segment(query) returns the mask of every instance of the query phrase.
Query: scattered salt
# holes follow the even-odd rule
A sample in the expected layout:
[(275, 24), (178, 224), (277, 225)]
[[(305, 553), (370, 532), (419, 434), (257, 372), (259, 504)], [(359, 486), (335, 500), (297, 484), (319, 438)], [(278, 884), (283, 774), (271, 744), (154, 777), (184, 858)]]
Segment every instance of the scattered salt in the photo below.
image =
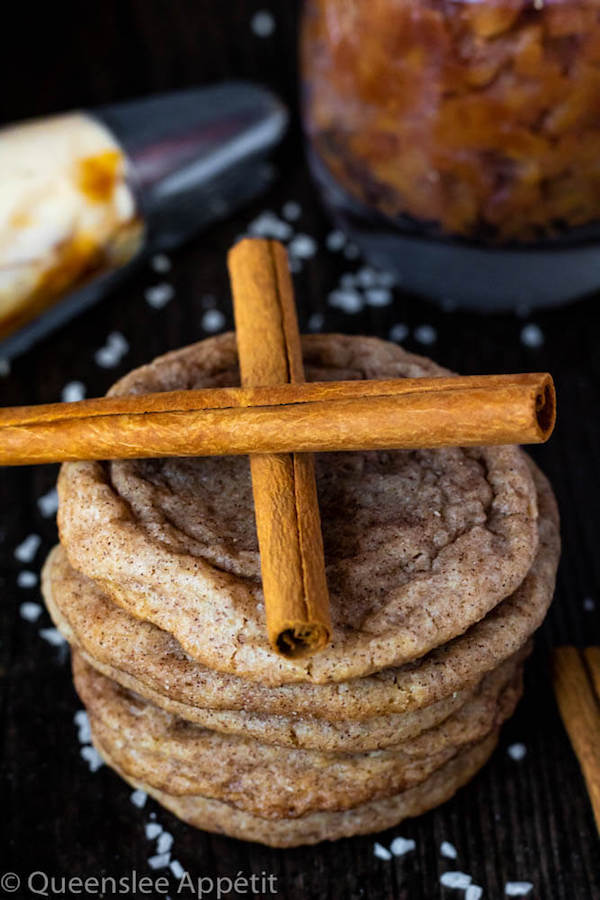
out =
[(138, 808), (143, 808), (145, 804), (147, 799), (147, 795), (145, 791), (137, 789), (131, 794), (130, 798), (131, 802)]
[(163, 831), (158, 838), (156, 849), (158, 854), (162, 854), (170, 852), (174, 842), (173, 836), (167, 832)]
[(119, 332), (113, 332), (108, 335), (105, 345), (97, 350), (94, 357), (97, 364), (104, 368), (111, 368), (116, 366), (129, 349), (129, 344), (123, 335)]
[(201, 320), (201, 325), (204, 330), (209, 333), (214, 333), (219, 331), (225, 326), (225, 317), (222, 311), (218, 309), (208, 309), (203, 314)]
[(346, 242), (346, 236), (341, 230), (334, 230), (327, 235), (325, 243), (328, 250), (332, 252), (338, 252), (343, 248)]
[(533, 890), (533, 884), (529, 882), (507, 882), (505, 886), (505, 892), (506, 896), (515, 897), (526, 896)]
[(312, 332), (317, 332), (321, 330), (324, 324), (324, 318), (323, 314), (319, 312), (316, 312), (311, 314), (308, 320), (307, 325), (308, 330)]
[(282, 213), (284, 217), (289, 221), (296, 221), (300, 218), (302, 210), (300, 204), (294, 201), (289, 201), (284, 204), (282, 209)]
[(449, 871), (442, 874), (440, 878), (440, 881), (442, 885), (449, 888), (466, 890), (472, 882), (472, 877), (465, 873), (458, 871)]
[(464, 896), (465, 900), (479, 900), (483, 895), (483, 888), (478, 885), (471, 884), (467, 888)]
[(38, 498), (37, 504), (40, 512), (43, 517), (48, 518), (54, 515), (58, 509), (58, 494), (56, 488), (52, 488), (45, 494)]
[(392, 853), (387, 849), (380, 844), (381, 843), (376, 842), (374, 846), (374, 854), (377, 858), (388, 861), (392, 859)]
[(587, 612), (594, 611), (595, 607), (595, 603), (592, 597), (586, 597), (583, 601), (583, 609)]
[(415, 850), (416, 844), (414, 839), (409, 839), (399, 836), (393, 840), (390, 846), (391, 853), (395, 856), (402, 856), (410, 852)]
[(85, 385), (79, 381), (71, 381), (64, 385), (61, 395), (62, 401), (67, 403), (80, 401), (84, 399), (86, 391)]
[(450, 859), (456, 859), (458, 855), (456, 848), (453, 844), (447, 841), (443, 841), (440, 846), (440, 854), (444, 857)]
[(185, 875), (185, 871), (181, 863), (177, 860), (172, 860), (170, 864), (170, 869), (172, 873), (176, 878), (181, 879)]
[(91, 772), (97, 771), (103, 764), (102, 758), (96, 749), (91, 745), (85, 745), (80, 750), (80, 754), (83, 759), (87, 761)]
[(523, 759), (527, 754), (527, 750), (526, 746), (522, 743), (514, 743), (509, 746), (507, 752), (511, 759), (515, 761), (519, 761)]
[(356, 244), (352, 243), (348, 243), (344, 249), (344, 254), (345, 258), (351, 260), (358, 259), (360, 255), (360, 249)]
[(408, 327), (403, 323), (398, 323), (393, 325), (389, 332), (389, 336), (390, 340), (397, 342), (401, 342), (406, 339), (409, 333)]
[(91, 732), (89, 720), (87, 713), (84, 709), (76, 711), (74, 717), (74, 722), (78, 729), (78, 739), (81, 744), (89, 744), (91, 740)]
[(339, 289), (333, 291), (329, 294), (328, 301), (331, 306), (341, 309), (344, 312), (350, 314), (358, 313), (363, 309), (364, 303), (362, 296), (358, 291), (350, 289)]
[(162, 832), (162, 827), (159, 823), (155, 822), (151, 822), (146, 824), (145, 829), (145, 835), (148, 840), (153, 840), (157, 838)]
[(302, 259), (307, 259), (313, 257), (317, 250), (317, 244), (313, 237), (306, 234), (299, 233), (291, 240), (288, 246), (288, 250), (292, 257), (296, 257)]
[(22, 588), (31, 588), (37, 585), (38, 581), (38, 576), (33, 572), (28, 570), (24, 570), (18, 573), (17, 580), (17, 585)]
[(533, 323), (529, 323), (522, 328), (520, 336), (522, 344), (530, 348), (538, 348), (542, 346), (544, 342), (544, 336), (539, 326)]
[(153, 256), (150, 261), (150, 265), (155, 272), (163, 274), (170, 271), (172, 267), (171, 259), (164, 253), (160, 253)]
[(11, 370), (11, 366), (10, 361), (6, 358), (0, 356), (0, 377), (5, 377), (9, 375)]
[(282, 220), (273, 211), (265, 211), (252, 221), (248, 227), (248, 231), (252, 236), (282, 240), (287, 240), (293, 236), (293, 230), (289, 223)]
[(41, 539), (39, 535), (35, 534), (30, 534), (15, 548), (14, 555), (17, 560), (24, 563), (30, 563), (34, 558), (41, 543)]
[(381, 307), (389, 305), (392, 302), (393, 296), (390, 290), (386, 288), (376, 288), (370, 288), (366, 290), (366, 301), (368, 305), (375, 307)]
[(415, 339), (420, 343), (427, 345), (433, 344), (437, 339), (437, 331), (432, 325), (424, 324), (417, 327), (414, 332)]
[(146, 301), (151, 308), (159, 309), (163, 308), (169, 301), (173, 299), (175, 292), (174, 286), (166, 282), (161, 282), (146, 289), (144, 293)]
[(348, 272), (343, 274), (340, 279), (340, 286), (344, 288), (352, 288), (356, 287), (357, 283), (357, 277), (355, 273)]
[(275, 20), (271, 12), (267, 10), (258, 10), (253, 16), (251, 20), (251, 28), (254, 34), (263, 38), (268, 37), (275, 31)]
[(39, 630), (39, 636), (53, 646), (62, 646), (65, 644), (65, 640), (61, 633), (55, 628), (45, 628)]
[(27, 602), (23, 602), (20, 606), (20, 614), (23, 619), (29, 622), (36, 622), (42, 612), (42, 606), (36, 602)]
[(148, 859), (148, 863), (151, 869), (160, 869), (165, 868), (169, 865), (170, 859), (170, 853), (165, 853), (163, 854), (158, 854)]
[(356, 274), (356, 280), (361, 287), (366, 288), (376, 287), (378, 284), (378, 273), (373, 269), (367, 266), (363, 266)]

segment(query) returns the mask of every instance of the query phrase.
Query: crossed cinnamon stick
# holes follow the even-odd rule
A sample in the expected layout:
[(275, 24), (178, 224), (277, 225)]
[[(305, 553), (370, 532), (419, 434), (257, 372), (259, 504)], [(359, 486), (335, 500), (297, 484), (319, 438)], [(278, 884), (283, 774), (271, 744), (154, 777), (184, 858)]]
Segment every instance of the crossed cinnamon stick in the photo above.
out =
[(239, 242), (230, 252), (229, 259), (242, 387), (168, 392), (0, 410), (0, 465), (15, 465), (73, 460), (235, 454), (249, 454), (259, 543), (268, 637), (273, 647), (284, 656), (297, 659), (323, 648), (330, 640), (331, 626), (312, 452), (338, 450), (398, 449), (541, 442), (549, 438), (555, 423), (555, 391), (548, 373), (488, 376), (428, 378), (305, 384), (294, 298), (285, 249), (278, 242), (252, 239)]

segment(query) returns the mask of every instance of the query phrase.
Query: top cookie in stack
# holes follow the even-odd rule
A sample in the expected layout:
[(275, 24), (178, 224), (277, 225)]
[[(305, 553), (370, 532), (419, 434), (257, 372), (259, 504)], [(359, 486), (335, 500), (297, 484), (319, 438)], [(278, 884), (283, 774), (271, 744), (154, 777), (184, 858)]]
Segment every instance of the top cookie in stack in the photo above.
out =
[[(309, 659), (287, 660), (267, 643), (248, 459), (236, 457), (69, 463), (63, 466), (59, 480), (61, 549), (52, 553), (43, 575), (46, 600), (58, 627), (77, 649), (76, 684), (88, 708), (98, 749), (130, 782), (144, 785), (179, 815), (196, 825), (278, 845), (290, 845), (382, 828), (444, 800), (480, 766), (492, 750), (500, 722), (512, 711), (520, 691), (520, 672), (530, 636), (542, 620), (552, 594), (558, 551), (557, 512), (549, 485), (518, 447), (323, 454), (317, 458), (317, 477), (334, 632), (331, 646)], [(447, 374), (433, 363), (377, 339), (329, 335), (303, 339), (307, 380), (416, 377)], [(224, 335), (167, 355), (123, 378), (110, 393), (121, 394), (239, 384), (234, 336)], [(212, 752), (227, 762), (220, 776), (207, 764)]]

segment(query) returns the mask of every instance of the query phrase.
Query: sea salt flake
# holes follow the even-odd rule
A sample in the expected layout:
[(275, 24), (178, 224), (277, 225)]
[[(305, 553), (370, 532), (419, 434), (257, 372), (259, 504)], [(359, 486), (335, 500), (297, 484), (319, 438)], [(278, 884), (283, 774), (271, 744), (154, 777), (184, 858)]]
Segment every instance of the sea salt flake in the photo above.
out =
[(296, 257), (302, 259), (307, 259), (313, 257), (317, 250), (317, 244), (313, 237), (306, 234), (299, 233), (291, 240), (288, 246), (288, 250), (292, 257)]
[(251, 20), (251, 28), (254, 34), (259, 37), (266, 38), (273, 34), (275, 27), (275, 20), (271, 12), (267, 10), (258, 10), (253, 16)]
[(145, 827), (145, 835), (148, 840), (153, 840), (157, 838), (162, 832), (162, 827), (159, 823), (155, 822), (148, 822)]
[(507, 750), (508, 754), (512, 760), (516, 761), (520, 761), (526, 756), (527, 752), (526, 746), (522, 743), (514, 743), (509, 746)]
[(80, 381), (71, 381), (64, 385), (61, 394), (61, 398), (64, 403), (79, 402), (85, 398), (86, 388), (84, 384)]
[(294, 201), (289, 201), (284, 204), (282, 209), (282, 213), (284, 217), (289, 221), (296, 221), (300, 218), (302, 210), (300, 204)]
[(458, 855), (456, 848), (453, 844), (447, 841), (443, 841), (440, 846), (440, 854), (444, 857), (450, 859), (456, 859)]
[(583, 601), (583, 607), (584, 611), (588, 612), (592, 612), (595, 608), (595, 603), (592, 597), (586, 597)]
[(123, 335), (119, 332), (111, 332), (108, 336), (105, 345), (98, 349), (95, 354), (94, 358), (97, 364), (104, 368), (111, 368), (116, 366), (129, 349), (129, 344)]
[(91, 730), (89, 720), (87, 713), (83, 708), (74, 714), (74, 722), (78, 730), (78, 739), (81, 744), (89, 744), (91, 741)]
[(25, 538), (15, 549), (14, 554), (15, 558), (21, 562), (26, 563), (30, 563), (34, 558), (41, 543), (41, 537), (37, 534), (32, 533)]
[(172, 860), (170, 864), (170, 869), (175, 878), (181, 879), (185, 875), (185, 871), (181, 863), (177, 860)]
[(102, 758), (96, 749), (91, 745), (86, 745), (81, 748), (80, 753), (83, 759), (87, 761), (90, 771), (93, 772), (97, 771), (104, 763)]
[(31, 622), (36, 622), (42, 612), (42, 606), (37, 603), (28, 601), (21, 604), (19, 609), (21, 617), (26, 621)]
[(522, 344), (530, 348), (538, 348), (542, 346), (544, 342), (544, 336), (539, 326), (533, 323), (529, 323), (522, 328), (520, 335)]
[(406, 339), (409, 333), (408, 327), (403, 323), (398, 323), (393, 325), (389, 332), (389, 336), (390, 340), (397, 342), (401, 342)]
[(387, 849), (380, 844), (377, 841), (374, 845), (374, 850), (373, 850), (375, 857), (383, 860), (388, 861), (392, 859), (392, 853)]
[(356, 274), (357, 283), (364, 288), (369, 288), (378, 286), (378, 273), (373, 269), (367, 266), (363, 266)]
[(362, 296), (359, 292), (351, 289), (339, 289), (333, 291), (329, 294), (328, 301), (331, 306), (341, 309), (344, 312), (350, 314), (358, 313), (363, 309), (364, 303)]
[(22, 588), (31, 588), (37, 585), (38, 581), (38, 576), (33, 572), (29, 570), (24, 570), (18, 573), (17, 580), (17, 585)]
[(450, 888), (466, 890), (472, 882), (472, 877), (465, 873), (458, 871), (449, 871), (442, 874), (440, 878), (440, 881), (443, 886)]
[(472, 884), (468, 886), (464, 895), (465, 900), (479, 900), (483, 895), (483, 888), (478, 885)]
[(433, 326), (426, 324), (417, 327), (414, 332), (415, 340), (424, 345), (432, 345), (437, 339), (437, 331)]
[(204, 331), (211, 333), (219, 332), (225, 325), (225, 317), (223, 312), (218, 309), (208, 309), (203, 314), (201, 320), (201, 325)]
[(520, 881), (522, 882), (507, 882), (505, 886), (505, 895), (512, 897), (519, 897), (528, 895), (533, 889), (533, 884), (530, 882)]
[(151, 869), (155, 870), (165, 868), (169, 865), (170, 859), (170, 853), (165, 853), (163, 854), (158, 854), (153, 856), (148, 859), (148, 864)]
[(138, 808), (143, 808), (146, 802), (147, 798), (146, 792), (139, 789), (134, 790), (130, 797), (131, 802)]
[(39, 636), (53, 646), (62, 646), (65, 644), (65, 640), (61, 633), (55, 628), (45, 628), (39, 630)]
[(272, 211), (265, 211), (252, 221), (248, 227), (248, 231), (251, 235), (256, 237), (271, 238), (285, 241), (292, 237), (293, 233), (292, 227), (286, 222), (281, 219)]
[(414, 839), (409, 839), (399, 836), (393, 840), (390, 846), (391, 853), (395, 856), (402, 856), (412, 851), (414, 851), (416, 847), (416, 843)]
[(390, 290), (386, 288), (374, 287), (376, 288), (370, 288), (366, 290), (366, 301), (369, 306), (376, 307), (381, 307), (389, 305), (392, 302), (393, 296)]
[(156, 849), (158, 854), (162, 854), (170, 852), (174, 842), (174, 838), (170, 833), (163, 831), (158, 838)]
[(332, 252), (338, 252), (346, 245), (346, 236), (341, 230), (334, 230), (327, 235), (325, 243), (328, 250)]
[(38, 498), (37, 503), (39, 511), (44, 518), (49, 518), (57, 513), (59, 501), (58, 500), (58, 494), (56, 488), (54, 487), (45, 494)]
[(146, 289), (144, 293), (145, 298), (149, 306), (156, 309), (162, 309), (175, 295), (175, 291), (174, 286), (166, 282), (162, 282)]
[(161, 274), (171, 271), (172, 265), (170, 258), (165, 253), (158, 253), (151, 257), (150, 264), (152, 269), (156, 272)]
[(308, 330), (312, 332), (316, 332), (320, 331), (323, 327), (324, 323), (324, 318), (323, 314), (319, 312), (316, 312), (311, 314), (308, 320), (307, 325)]

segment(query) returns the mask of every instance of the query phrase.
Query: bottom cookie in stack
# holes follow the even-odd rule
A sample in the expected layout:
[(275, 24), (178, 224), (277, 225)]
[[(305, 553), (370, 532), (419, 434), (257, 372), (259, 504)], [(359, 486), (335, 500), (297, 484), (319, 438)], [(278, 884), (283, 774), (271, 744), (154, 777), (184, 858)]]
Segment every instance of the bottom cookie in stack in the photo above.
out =
[(383, 750), (360, 753), (334, 753), (281, 747), (238, 735), (219, 734), (167, 713), (97, 672), (75, 651), (73, 661), (75, 685), (89, 715), (93, 738), (101, 754), (127, 781), (146, 790), (182, 818), (196, 826), (282, 847), (388, 827), (406, 815), (415, 815), (450, 797), (487, 757), (495, 745), (500, 725), (513, 711), (522, 691), (522, 661), (511, 659), (487, 676), (466, 705), (434, 728), (421, 732), (416, 738)]

